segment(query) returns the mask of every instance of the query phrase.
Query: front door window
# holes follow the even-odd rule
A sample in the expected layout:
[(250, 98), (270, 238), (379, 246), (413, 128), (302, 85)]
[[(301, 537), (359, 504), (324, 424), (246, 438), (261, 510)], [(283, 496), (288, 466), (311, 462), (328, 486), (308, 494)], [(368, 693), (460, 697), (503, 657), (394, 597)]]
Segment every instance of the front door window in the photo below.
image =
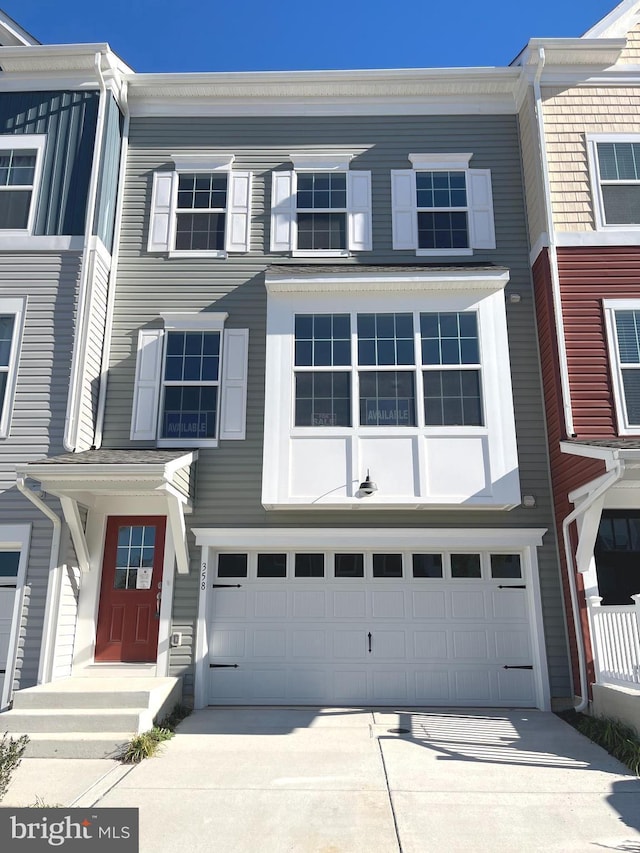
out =
[(631, 595), (640, 593), (640, 512), (616, 511), (603, 511), (594, 552), (599, 593), (602, 598), (602, 605), (633, 605)]

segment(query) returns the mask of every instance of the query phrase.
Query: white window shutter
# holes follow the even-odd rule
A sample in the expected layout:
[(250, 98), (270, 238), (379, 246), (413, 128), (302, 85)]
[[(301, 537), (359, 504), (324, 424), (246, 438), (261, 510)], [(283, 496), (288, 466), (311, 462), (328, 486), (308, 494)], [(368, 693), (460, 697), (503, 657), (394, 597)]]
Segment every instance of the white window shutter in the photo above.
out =
[(372, 247), (371, 202), (371, 171), (348, 171), (347, 177), (348, 229), (348, 249), (352, 251), (371, 251)]
[(227, 209), (226, 248), (227, 252), (249, 252), (250, 232), (251, 192), (251, 172), (233, 171), (229, 173), (229, 201)]
[(273, 171), (272, 176), (271, 222), (270, 251), (275, 252), (293, 251), (294, 246), (294, 233), (296, 217), (295, 172), (291, 171)]
[(170, 240), (174, 176), (174, 172), (155, 172), (153, 176), (153, 182), (149, 228), (148, 247), (148, 252), (168, 252)]
[(470, 242), (472, 248), (483, 249), (495, 249), (496, 245), (491, 176), (491, 171), (487, 169), (471, 169), (468, 173), (469, 216), (470, 220)]
[(223, 351), (221, 393), (221, 415), (220, 440), (241, 440), (245, 438), (246, 428), (246, 411), (248, 360), (248, 329), (225, 329)]
[(392, 204), (392, 221), (393, 249), (417, 249), (417, 238), (416, 187), (415, 172), (411, 170), (391, 170)]
[(130, 438), (134, 440), (155, 440), (157, 435), (158, 412), (163, 353), (163, 329), (144, 329), (139, 331), (133, 405)]

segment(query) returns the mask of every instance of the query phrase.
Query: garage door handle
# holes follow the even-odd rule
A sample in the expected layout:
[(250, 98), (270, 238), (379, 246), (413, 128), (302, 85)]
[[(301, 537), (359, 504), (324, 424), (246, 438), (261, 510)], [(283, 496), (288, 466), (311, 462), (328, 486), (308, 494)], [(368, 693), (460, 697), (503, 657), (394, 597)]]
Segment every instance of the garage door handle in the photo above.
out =
[(523, 585), (498, 585), (498, 589), (526, 589), (526, 585), (522, 584)]
[(507, 670), (508, 669), (529, 670), (533, 670), (533, 666), (531, 665), (505, 665), (504, 664), (503, 669)]
[(370, 631), (368, 634), (368, 652), (371, 653), (372, 651), (372, 634)]
[(211, 588), (241, 588), (242, 584), (221, 584), (213, 583)]

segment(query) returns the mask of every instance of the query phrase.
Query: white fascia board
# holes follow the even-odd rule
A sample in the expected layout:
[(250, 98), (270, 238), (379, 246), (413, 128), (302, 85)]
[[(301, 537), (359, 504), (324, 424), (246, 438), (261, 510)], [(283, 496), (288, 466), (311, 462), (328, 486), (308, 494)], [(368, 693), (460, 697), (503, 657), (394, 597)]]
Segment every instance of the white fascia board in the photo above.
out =
[(187, 96), (183, 98), (143, 97), (139, 94), (129, 101), (131, 117), (197, 117), (274, 116), (289, 117), (293, 116), (416, 115), (514, 115), (517, 111), (516, 96), (512, 93), (501, 95), (454, 95), (444, 96), (432, 95), (385, 97), (318, 97), (308, 100), (303, 97), (283, 97), (211, 98)]
[(174, 460), (165, 464), (165, 475), (170, 482), (176, 472), (193, 463), (198, 457), (198, 450), (188, 452)]
[(350, 162), (354, 156), (354, 152), (348, 151), (326, 151), (302, 151), (289, 154), (289, 157), (293, 165), (295, 171), (348, 171)]
[(160, 485), (164, 480), (165, 464), (91, 464), (47, 464), (37, 465), (32, 463), (18, 471), (19, 475), (40, 481), (43, 485), (49, 483), (58, 483), (62, 484), (67, 481), (101, 482), (125, 482), (130, 481), (134, 484), (138, 484), (142, 481), (147, 482), (153, 482), (157, 480)]
[(192, 153), (186, 153), (171, 154), (171, 158), (177, 171), (207, 172), (218, 171), (229, 171), (235, 159), (235, 154), (215, 153), (208, 154)]
[(527, 45), (514, 61), (511, 66), (521, 67), (532, 80), (536, 73), (539, 61), (539, 50), (545, 50), (545, 69), (542, 79), (546, 81), (546, 74), (559, 66), (579, 68), (584, 72), (585, 68), (604, 69), (616, 64), (626, 44), (626, 38), (597, 39), (563, 38), (534, 38), (529, 41)]
[(473, 153), (435, 153), (431, 154), (423, 153), (409, 153), (408, 158), (412, 164), (414, 169), (460, 169), (464, 170), (468, 169)]
[(395, 548), (402, 550), (421, 547), (477, 549), (540, 546), (547, 530), (542, 528), (519, 529), (489, 528), (474, 529), (466, 528), (343, 528), (339, 529), (278, 528), (192, 528), (198, 546), (216, 548), (266, 548), (272, 550), (284, 547), (290, 549), (311, 547), (326, 551), (328, 542), (332, 543), (331, 550), (383, 548), (387, 550)]
[(608, 463), (612, 464), (618, 459), (619, 449), (611, 447), (588, 445), (560, 441), (560, 452), (594, 459), (599, 459)]
[(15, 46), (33, 46), (41, 44), (34, 36), (27, 31), (8, 15), (4, 11), (0, 10), (0, 30), (5, 40), (8, 39), (15, 42)]
[(125, 75), (132, 75), (134, 71), (115, 54), (106, 42), (89, 44), (72, 44), (13, 46), (0, 47), (0, 66), (4, 74), (10, 74), (22, 72), (70, 72), (95, 71), (95, 56), (100, 53), (104, 60), (102, 69)]
[(201, 330), (207, 331), (223, 330), (225, 321), (229, 318), (227, 312), (169, 313), (160, 312), (160, 316), (163, 321), (165, 329), (170, 330), (176, 329), (183, 330)]
[(560, 247), (593, 247), (616, 246), (637, 246), (640, 241), (640, 227), (630, 227), (604, 226), (601, 230), (593, 231), (567, 232), (556, 232), (556, 245)]
[(391, 284), (394, 293), (403, 292), (432, 292), (436, 290), (473, 290), (494, 291), (504, 289), (509, 280), (509, 272), (505, 270), (469, 272), (454, 272), (441, 271), (406, 273), (397, 272), (381, 273), (370, 273), (358, 272), (356, 268), (345, 268), (345, 272), (313, 276), (298, 276), (294, 274), (266, 272), (265, 286), (269, 294), (299, 292), (297, 293), (340, 292), (388, 292)]

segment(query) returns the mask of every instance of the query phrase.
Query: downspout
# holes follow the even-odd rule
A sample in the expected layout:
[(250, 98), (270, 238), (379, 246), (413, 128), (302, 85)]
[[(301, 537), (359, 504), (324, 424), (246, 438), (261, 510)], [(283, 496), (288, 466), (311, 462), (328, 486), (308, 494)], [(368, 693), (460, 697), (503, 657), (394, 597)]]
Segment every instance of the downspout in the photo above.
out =
[(539, 146), (543, 178), (543, 185), (545, 224), (548, 238), (549, 263), (551, 279), (555, 326), (559, 360), (559, 367), (565, 428), (567, 437), (575, 436), (571, 399), (566, 346), (557, 255), (557, 250), (550, 189), (549, 168), (545, 140), (545, 129), (540, 82), (545, 63), (545, 50), (541, 47), (538, 52), (539, 60), (534, 80), (534, 94)]
[(581, 712), (588, 706), (588, 687), (586, 665), (586, 658), (576, 583), (574, 562), (569, 530), (570, 525), (610, 488), (621, 478), (624, 472), (624, 463), (617, 458), (609, 475), (588, 498), (571, 512), (562, 522), (563, 539), (569, 584), (575, 637), (579, 668), (580, 686), (580, 701), (574, 708), (576, 712)]
[(100, 96), (96, 127), (94, 153), (87, 200), (85, 226), (80, 285), (78, 291), (77, 313), (75, 326), (77, 331), (72, 356), (69, 394), (65, 421), (64, 446), (67, 451), (75, 452), (77, 441), (78, 411), (82, 395), (80, 385), (85, 344), (87, 338), (89, 317), (88, 302), (90, 297), (89, 276), (89, 261), (91, 253), (100, 165), (101, 160), (106, 113), (107, 89), (102, 70), (102, 53), (95, 53), (95, 69), (98, 80)]
[(108, 372), (111, 348), (111, 342), (119, 255), (125, 179), (128, 149), (128, 141), (130, 121), (130, 111), (128, 103), (128, 84), (124, 82), (120, 91), (120, 100), (124, 116), (123, 133), (118, 181), (118, 194), (116, 206), (116, 216), (114, 227), (113, 248), (108, 292), (103, 345), (94, 441), (94, 448), (100, 448), (102, 443), (106, 401)]
[(19, 491), (40, 511), (52, 522), (53, 531), (49, 569), (49, 575), (45, 605), (45, 613), (43, 627), (43, 639), (40, 656), (37, 680), (38, 684), (48, 683), (52, 678), (56, 633), (56, 615), (58, 611), (61, 580), (61, 568), (59, 564), (59, 558), (62, 522), (60, 518), (39, 496), (26, 486), (24, 475), (17, 475), (16, 484)]

